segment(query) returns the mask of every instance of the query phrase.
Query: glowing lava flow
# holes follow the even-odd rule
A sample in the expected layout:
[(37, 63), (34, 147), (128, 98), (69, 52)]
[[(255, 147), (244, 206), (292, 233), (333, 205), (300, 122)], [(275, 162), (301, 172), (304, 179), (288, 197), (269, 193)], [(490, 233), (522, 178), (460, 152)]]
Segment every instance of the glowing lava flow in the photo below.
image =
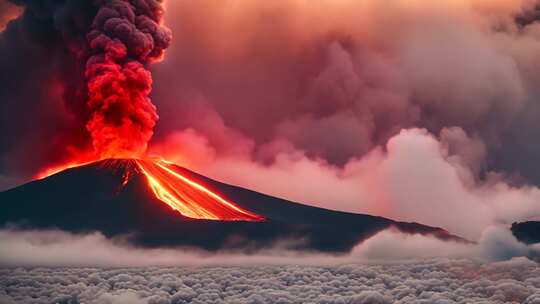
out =
[[(122, 175), (121, 188), (125, 187), (133, 176), (137, 174), (142, 174), (146, 178), (148, 186), (155, 197), (186, 217), (197, 219), (229, 221), (262, 221), (266, 218), (243, 209), (222, 197), (211, 190), (183, 174), (177, 169), (169, 163), (163, 160), (147, 159), (108, 159), (96, 162), (101, 168), (117, 169), (122, 167), (125, 171)], [(42, 179), (67, 169), (85, 165), (91, 165), (91, 162), (74, 162), (47, 169), (38, 174), (37, 178)]]
[(245, 210), (226, 200), (204, 186), (192, 180), (169, 167), (164, 161), (135, 160), (142, 174), (147, 178), (148, 184), (157, 198), (187, 217), (199, 219), (239, 221), (260, 221), (265, 219), (258, 215)]

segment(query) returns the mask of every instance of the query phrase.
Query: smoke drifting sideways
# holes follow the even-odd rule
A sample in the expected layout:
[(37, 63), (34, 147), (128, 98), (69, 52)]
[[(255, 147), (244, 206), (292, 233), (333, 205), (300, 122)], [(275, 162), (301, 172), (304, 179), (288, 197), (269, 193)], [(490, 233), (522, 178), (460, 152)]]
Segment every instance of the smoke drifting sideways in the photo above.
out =
[(486, 226), (493, 223), (510, 223), (540, 216), (540, 174), (540, 149), (535, 135), (540, 126), (538, 118), (540, 78), (536, 72), (540, 66), (540, 25), (536, 14), (539, 2), (526, 0), (446, 0), (442, 1), (398, 0), (389, 5), (375, 0), (316, 1), (245, 2), (227, 1), (168, 2), (166, 21), (176, 34), (165, 63), (154, 67), (155, 85), (153, 96), (159, 102), (160, 120), (149, 151), (221, 180), (293, 200), (328, 208), (373, 214), (444, 227), (453, 233), (476, 240)]
[(130, 1), (119, 0), (95, 1), (34, 1), (19, 0), (10, 2), (21, 7), (24, 11), (21, 16), (9, 22), (5, 30), (0, 33), (0, 65), (6, 73), (2, 73), (0, 96), (2, 100), (0, 125), (3, 132), (0, 141), (1, 152), (0, 172), (18, 172), (22, 175), (28, 175), (47, 164), (83, 158), (94, 159), (113, 156), (138, 155), (144, 152), (158, 118), (155, 107), (148, 97), (152, 84), (151, 72), (146, 67), (155, 62), (160, 61), (171, 40), (171, 31), (162, 25), (163, 8), (161, 1), (152, 0)]

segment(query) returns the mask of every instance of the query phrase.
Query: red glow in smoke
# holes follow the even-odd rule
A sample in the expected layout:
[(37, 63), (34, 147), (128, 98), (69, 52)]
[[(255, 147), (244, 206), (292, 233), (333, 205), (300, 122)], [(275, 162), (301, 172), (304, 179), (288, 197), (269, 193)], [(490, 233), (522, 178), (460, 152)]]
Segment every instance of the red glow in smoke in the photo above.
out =
[(152, 79), (150, 72), (143, 67), (140, 63), (133, 61), (123, 66), (110, 62), (91, 65), (86, 72), (90, 79), (88, 86), (90, 93), (88, 105), (92, 112), (92, 115), (86, 126), (91, 135), (94, 148), (101, 158), (114, 157), (135, 157), (141, 155), (146, 151), (147, 143), (153, 135), (153, 129), (158, 118), (155, 107), (148, 98), (151, 88)]
[(152, 75), (148, 69), (149, 65), (162, 59), (172, 37), (171, 31), (162, 24), (163, 16), (163, 4), (161, 0), (101, 0), (93, 2), (97, 7), (97, 12), (84, 38), (87, 43), (85, 52), (85, 74), (88, 97), (86, 104), (90, 113), (85, 125), (91, 140), (91, 149), (85, 148), (70, 155), (66, 162), (49, 167), (38, 174), (39, 179), (63, 169), (107, 158), (144, 158), (148, 142), (152, 136), (158, 117), (156, 108), (149, 98), (152, 86)]
[(91, 114), (86, 126), (91, 136), (94, 149), (99, 158), (120, 157), (138, 157), (144, 154), (147, 148), (147, 144), (153, 134), (153, 129), (158, 119), (156, 108), (149, 99), (152, 83), (152, 77), (147, 65), (162, 59), (165, 49), (170, 45), (171, 31), (162, 25), (163, 10), (162, 1), (150, 0), (118, 0), (100, 2), (101, 6), (93, 21), (90, 32), (86, 36), (91, 55), (86, 64), (86, 75), (89, 98), (87, 103)]

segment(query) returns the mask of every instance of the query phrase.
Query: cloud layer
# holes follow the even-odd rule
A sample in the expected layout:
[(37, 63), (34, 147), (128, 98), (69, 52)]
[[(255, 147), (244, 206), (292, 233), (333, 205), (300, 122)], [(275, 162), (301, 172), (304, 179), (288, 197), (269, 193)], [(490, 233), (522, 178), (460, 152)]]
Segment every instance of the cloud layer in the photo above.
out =
[(392, 230), (383, 231), (357, 246), (348, 254), (337, 255), (291, 251), (279, 246), (248, 254), (240, 252), (205, 252), (192, 249), (146, 249), (133, 247), (119, 239), (110, 240), (98, 233), (79, 235), (58, 231), (34, 231), (0, 230), (0, 302), (5, 304), (24, 303), (168, 304), (185, 303), (286, 303), (354, 304), (395, 303), (502, 303), (515, 302), (533, 304), (540, 300), (540, 267), (532, 260), (540, 257), (540, 244), (528, 246), (518, 242), (507, 229), (493, 226), (484, 232), (478, 244), (446, 242), (430, 237), (418, 235), (408, 235)]
[(18, 303), (31, 304), (35, 303), (164, 304), (195, 303), (302, 303), (335, 304), (444, 303), (513, 303), (535, 304), (540, 298), (540, 269), (535, 263), (523, 258), (518, 258), (507, 262), (484, 263), (467, 260), (434, 259), (405, 264), (380, 265), (348, 264), (329, 266), (269, 266), (247, 267), (238, 266), (190, 267), (100, 268), (16, 268), (0, 270), (0, 302), (7, 304)]
[[(190, 127), (210, 132), (207, 120), (200, 120), (200, 113), (181, 106), (201, 103), (217, 112), (230, 127), (241, 132), (258, 144), (264, 143), (276, 137), (287, 141), (310, 156), (323, 158), (334, 164), (342, 164), (352, 158), (364, 155), (404, 128), (421, 127), (438, 134), (442, 128), (457, 126), (480, 137), (495, 155), (499, 151), (506, 131), (521, 111), (534, 109), (538, 76), (528, 72), (531, 65), (537, 65), (533, 50), (539, 48), (538, 24), (531, 22), (520, 23), (517, 17), (532, 11), (536, 1), (447, 0), (438, 2), (397, 0), (388, 6), (377, 1), (319, 1), (315, 4), (293, 0), (270, 4), (229, 0), (217, 3), (210, 1), (168, 3), (168, 22), (177, 35), (166, 62), (156, 69), (156, 96), (163, 114), (159, 128), (163, 135), (172, 129)], [(215, 142), (218, 130), (213, 130), (210, 140)]]
[(523, 257), (536, 258), (540, 257), (540, 244), (526, 245), (517, 241), (508, 229), (501, 227), (490, 227), (483, 232), (482, 236), (477, 244), (470, 244), (445, 241), (428, 236), (405, 234), (392, 229), (380, 232), (354, 247), (352, 251), (346, 254), (328, 254), (317, 252), (305, 252), (293, 250), (290, 244), (296, 240), (284, 240), (254, 252), (246, 253), (242, 249), (208, 252), (193, 248), (146, 248), (134, 247), (121, 238), (108, 239), (98, 232), (87, 234), (75, 234), (54, 230), (37, 231), (25, 230), (0, 230), (0, 240), (3, 245), (0, 249), (0, 266), (6, 267), (65, 266), (123, 267), (217, 265), (244, 265), (277, 264), (328, 265), (355, 262), (392, 262), (432, 258), (469, 258), (490, 261), (506, 260), (515, 257)]

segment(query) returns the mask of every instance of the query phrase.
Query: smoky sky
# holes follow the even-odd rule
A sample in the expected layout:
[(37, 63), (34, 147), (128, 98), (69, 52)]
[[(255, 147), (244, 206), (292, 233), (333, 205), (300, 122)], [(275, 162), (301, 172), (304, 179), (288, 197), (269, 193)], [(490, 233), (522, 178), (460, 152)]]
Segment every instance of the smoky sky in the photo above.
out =
[(77, 58), (77, 51), (83, 50), (84, 33), (90, 22), (95, 9), (86, 1), (14, 1), (15, 4), (24, 5), (24, 12), (18, 18), (11, 21), (0, 35), (1, 96), (0, 127), (3, 131), (0, 137), (0, 171), (2, 175), (29, 175), (45, 163), (65, 158), (71, 148), (84, 144), (84, 123), (81, 118), (87, 115), (84, 105), (84, 62)]
[[(169, 24), (177, 36), (165, 63), (156, 67), (155, 98), (162, 110), (158, 138), (176, 128), (206, 128), (197, 126), (200, 117), (189, 110), (193, 103), (202, 103), (216, 111), (228, 126), (239, 131), (260, 145), (277, 138), (284, 138), (313, 157), (320, 157), (334, 164), (342, 165), (352, 158), (364, 155), (374, 147), (383, 144), (403, 128), (422, 127), (437, 135), (445, 127), (461, 127), (469, 134), (481, 137), (488, 147), (487, 170), (496, 168), (521, 175), (535, 182), (540, 182), (537, 167), (538, 146), (533, 139), (537, 127), (538, 99), (538, 78), (532, 70), (539, 65), (532, 51), (538, 40), (537, 11), (530, 1), (461, 1), (455, 5), (448, 1), (421, 7), (420, 1), (396, 1), (394, 8), (368, 1), (363, 6), (347, 0), (338, 5), (327, 2), (305, 5), (292, 0), (277, 4), (233, 3), (229, 0), (219, 4), (203, 1), (197, 3), (169, 3)], [(337, 18), (341, 11), (348, 11)]]
[[(227, 125), (261, 145), (277, 138), (284, 138), (313, 157), (322, 158), (333, 164), (343, 165), (352, 158), (362, 156), (404, 128), (422, 127), (435, 134), (447, 127), (461, 127), (469, 134), (481, 137), (490, 150), (484, 166), (523, 176), (536, 183), (540, 182), (537, 167), (540, 148), (533, 139), (537, 124), (538, 78), (533, 68), (537, 62), (531, 53), (538, 35), (537, 10), (532, 1), (508, 2), (462, 1), (448, 12), (443, 10), (446, 3), (419, 8), (402, 1), (391, 9), (369, 2), (363, 6), (348, 2), (334, 5), (324, 1), (317, 5), (305, 5), (290, 1), (269, 5), (248, 3), (235, 6), (227, 1), (220, 4), (203, 2), (168, 3), (167, 23), (177, 35), (166, 62), (155, 68), (154, 95), (160, 117), (156, 141), (175, 130), (187, 128), (210, 129), (197, 111), (200, 103), (216, 112)], [(88, 114), (84, 82), (85, 36), (97, 11), (88, 1), (12, 1), (25, 8), (24, 13), (10, 24), (1, 35), (2, 63), (2, 116), (0, 123), (4, 131), (0, 138), (2, 175), (27, 175), (53, 161), (69, 157), (69, 152), (88, 144), (88, 135), (84, 127)], [(346, 8), (349, 12), (334, 23), (334, 15)], [(487, 23), (475, 28), (479, 21)], [(511, 49), (511, 42), (520, 45)]]
[(163, 63), (154, 67), (154, 95), (160, 116), (150, 151), (184, 163), (222, 180), (272, 194), (328, 208), (367, 213), (441, 226), (455, 233), (475, 239), (488, 223), (524, 220), (540, 216), (537, 201), (540, 146), (536, 143), (535, 134), (539, 127), (539, 79), (540, 24), (537, 20), (537, 1), (471, 0), (429, 2), (397, 0), (386, 6), (377, 1), (319, 1), (315, 4), (292, 0), (273, 3), (223, 1), (219, 3), (208, 1), (167, 3), (166, 22), (176, 35)]
[[(152, 66), (152, 99), (159, 117), (148, 150), (230, 183), (324, 207), (376, 214), (437, 225), (473, 237), (492, 222), (509, 222), (539, 216), (540, 152), (536, 134), (540, 126), (540, 76), (540, 27), (537, 0), (447, 0), (434, 2), (425, 0), (394, 0), (391, 6), (377, 1), (276, 1), (165, 1), (165, 23), (174, 35), (164, 61)], [(0, 33), (0, 131), (0, 180), (26, 179), (50, 164), (67, 160), (92, 144), (85, 126), (90, 116), (84, 74), (87, 52), (86, 35), (98, 10), (90, 1), (12, 1), (25, 10)], [(468, 216), (470, 225), (461, 225), (463, 216)]]
[[(404, 234), (390, 230), (381, 232), (355, 247), (351, 253), (340, 255), (289, 251), (279, 246), (248, 254), (224, 251), (211, 253), (185, 248), (162, 248), (146, 249), (130, 246), (119, 240), (109, 239), (98, 233), (74, 234), (56, 230), (43, 231), (0, 229), (0, 240), (4, 246), (0, 247), (0, 303), (144, 303), (273, 303), (366, 304), (415, 303), (537, 303), (540, 298), (540, 268), (533, 257), (538, 257), (539, 245), (527, 246), (518, 242), (506, 228), (490, 227), (477, 245), (442, 241), (432, 237)], [(535, 253), (529, 259), (525, 255)]]

